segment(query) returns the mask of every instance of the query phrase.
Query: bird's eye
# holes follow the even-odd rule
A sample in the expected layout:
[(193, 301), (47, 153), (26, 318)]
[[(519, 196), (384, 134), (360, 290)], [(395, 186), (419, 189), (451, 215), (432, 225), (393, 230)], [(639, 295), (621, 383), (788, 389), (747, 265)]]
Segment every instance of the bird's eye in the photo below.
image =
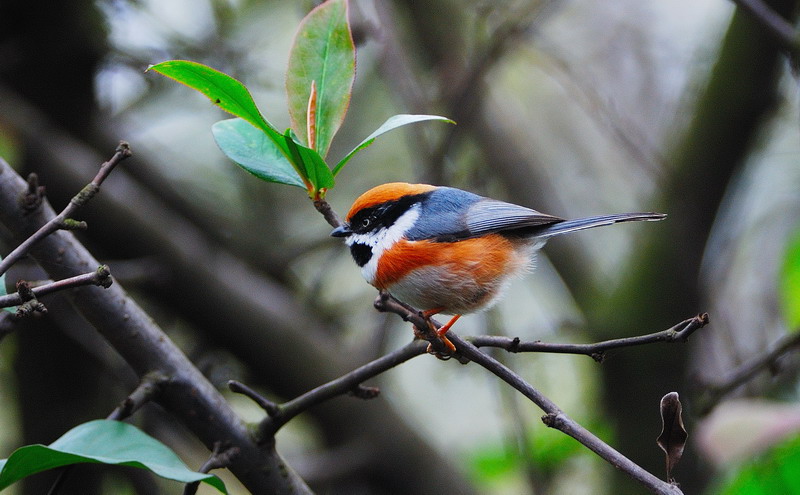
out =
[(361, 222), (361, 226), (362, 228), (366, 228), (370, 226), (371, 222), (371, 220), (368, 216), (367, 218), (364, 218)]

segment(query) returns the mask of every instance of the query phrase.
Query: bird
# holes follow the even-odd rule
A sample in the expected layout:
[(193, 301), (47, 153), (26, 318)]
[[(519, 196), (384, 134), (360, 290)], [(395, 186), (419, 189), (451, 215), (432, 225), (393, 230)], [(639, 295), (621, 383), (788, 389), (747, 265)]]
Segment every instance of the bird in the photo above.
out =
[[(667, 215), (653, 212), (614, 214), (567, 220), (518, 205), (486, 197), (453, 187), (393, 182), (379, 185), (365, 192), (354, 201), (343, 222), (331, 231), (331, 236), (343, 238), (364, 279), (371, 285), (420, 310), (438, 337), (451, 353), (456, 349), (445, 335), (461, 315), (488, 309), (498, 302), (512, 279), (532, 270), (535, 253), (553, 236), (622, 222), (662, 220)], [(454, 316), (437, 330), (430, 322), (431, 317), (440, 313)]]

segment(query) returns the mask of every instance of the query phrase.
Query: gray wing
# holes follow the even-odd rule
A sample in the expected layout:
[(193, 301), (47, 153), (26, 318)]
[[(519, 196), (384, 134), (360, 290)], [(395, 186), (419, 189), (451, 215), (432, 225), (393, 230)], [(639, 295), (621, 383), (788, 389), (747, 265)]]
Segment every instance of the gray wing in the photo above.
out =
[(535, 210), (521, 206), (487, 198), (474, 204), (470, 207), (466, 216), (467, 227), (472, 236), (501, 231), (542, 226), (562, 222), (561, 218), (541, 213)]
[(494, 232), (547, 225), (562, 221), (560, 218), (544, 214), (528, 208), (483, 197), (460, 189), (442, 187), (434, 191), (426, 202), (420, 220), (406, 234), (410, 240), (422, 240), (453, 241), (475, 237)]

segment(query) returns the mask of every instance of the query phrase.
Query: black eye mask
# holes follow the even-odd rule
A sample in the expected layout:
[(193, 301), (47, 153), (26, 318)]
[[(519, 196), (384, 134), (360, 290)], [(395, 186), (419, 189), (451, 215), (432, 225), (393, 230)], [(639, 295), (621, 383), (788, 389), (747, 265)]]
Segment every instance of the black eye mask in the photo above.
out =
[(363, 209), (351, 218), (349, 222), (351, 231), (356, 234), (364, 234), (392, 226), (398, 218), (408, 211), (413, 205), (422, 201), (428, 193), (406, 196), (394, 201), (390, 201), (368, 208)]

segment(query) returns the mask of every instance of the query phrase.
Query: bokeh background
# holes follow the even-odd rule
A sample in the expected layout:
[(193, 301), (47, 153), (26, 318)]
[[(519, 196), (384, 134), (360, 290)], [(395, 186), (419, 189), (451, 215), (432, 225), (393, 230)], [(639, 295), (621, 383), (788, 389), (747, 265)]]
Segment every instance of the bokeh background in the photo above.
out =
[[(664, 223), (620, 225), (553, 240), (538, 259), (535, 273), (515, 282), (497, 309), (461, 319), (455, 331), (463, 335), (490, 333), (557, 342), (589, 342), (662, 330), (706, 310), (712, 322), (685, 343), (615, 350), (601, 365), (584, 356), (495, 353), (577, 419), (645, 468), (663, 478), (664, 456), (654, 442), (660, 431), (659, 399), (672, 390), (680, 393), (690, 437), (684, 458), (673, 474), (687, 493), (717, 493), (779, 443), (796, 438), (800, 429), (796, 351), (725, 396), (714, 395), (713, 386), (796, 330), (797, 293), (791, 291), (792, 250), (798, 243), (800, 188), (797, 79), (789, 58), (761, 28), (726, 0), (548, 0), (351, 0), (350, 17), (358, 52), (357, 76), (348, 116), (329, 153), (337, 160), (394, 113), (424, 113), (448, 116), (459, 124), (422, 123), (386, 135), (347, 165), (327, 199), (343, 215), (356, 195), (384, 181), (417, 181), (456, 186), (567, 218), (623, 211), (663, 211), (670, 216)], [(81, 214), (91, 227), (80, 237), (221, 390), (229, 378), (246, 382), (276, 400), (287, 400), (410, 340), (409, 324), (372, 310), (374, 294), (301, 189), (259, 182), (227, 160), (214, 144), (209, 126), (226, 116), (197, 93), (144, 69), (167, 59), (192, 59), (233, 75), (248, 85), (263, 114), (280, 129), (289, 126), (283, 80), (294, 29), (316, 2), (252, 0), (121, 0), (36, 2), (5, 0), (0, 4), (0, 154), (22, 174), (37, 172), (54, 207), (61, 208), (124, 139), (136, 154), (113, 173), (99, 196)], [(369, 383), (381, 387), (381, 398), (365, 402), (344, 396), (307, 412), (278, 435), (278, 452), (320, 493), (642, 494), (643, 490), (572, 440), (542, 425), (539, 410), (481, 368), (424, 357), (415, 359)], [(133, 373), (61, 297), (53, 297), (46, 317), (24, 322), (0, 343), (0, 457), (22, 444), (50, 442), (74, 425), (106, 415), (134, 384)], [(80, 493), (178, 493), (180, 488), (133, 471), (84, 469)], [(208, 452), (154, 405), (134, 421), (177, 449), (190, 466), (200, 466)], [(246, 398), (226, 394), (244, 418), (257, 421), (262, 412)], [(44, 493), (52, 478), (42, 474), (11, 493)], [(9, 278), (37, 278), (37, 267), (23, 262)], [(798, 2), (770, 1), (791, 20)], [(14, 247), (10, 234), (0, 228), (2, 253)], [(246, 493), (228, 476), (231, 493)]]

